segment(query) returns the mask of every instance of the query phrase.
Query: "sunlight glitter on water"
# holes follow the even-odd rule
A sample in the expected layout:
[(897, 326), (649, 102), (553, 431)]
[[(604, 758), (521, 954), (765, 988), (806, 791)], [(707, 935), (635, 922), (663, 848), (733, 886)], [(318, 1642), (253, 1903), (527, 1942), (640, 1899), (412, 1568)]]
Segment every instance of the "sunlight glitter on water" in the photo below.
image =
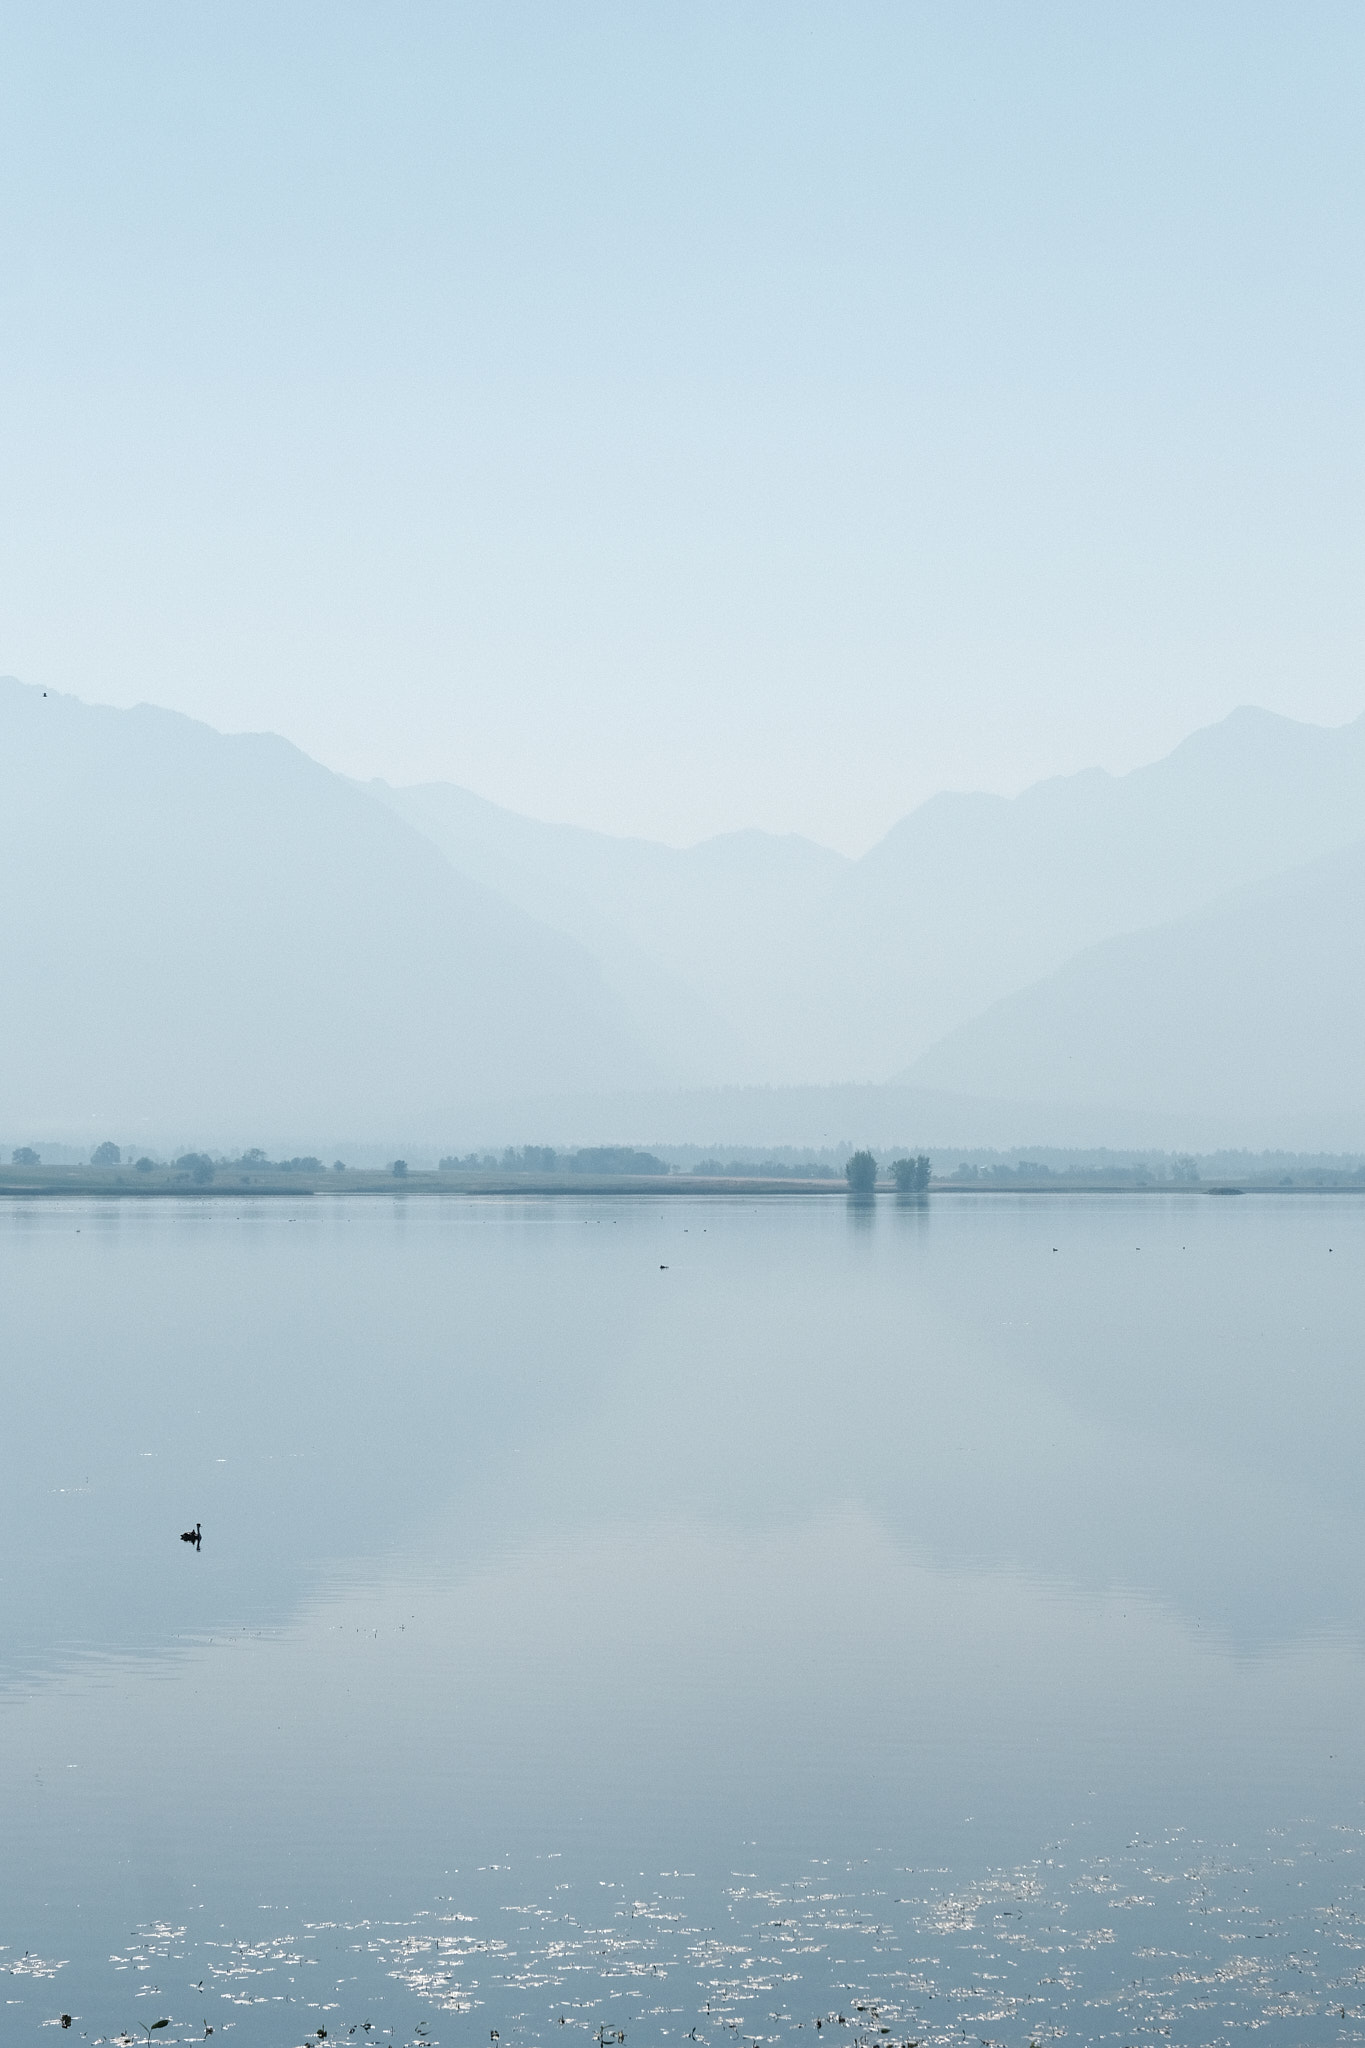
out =
[[(0, 1601), (0, 1923), (9, 2025), (104, 2037), (290, 2042), (366, 2032), (467, 2044), (626, 2030), (632, 2040), (838, 2033), (874, 2039), (1219, 2039), (1242, 2023), (1305, 2041), (1352, 2038), (1357, 1836), (1365, 1763), (1359, 1341), (1365, 1203), (1320, 1207), (1023, 1199), (846, 1217), (837, 1203), (623, 1205), (322, 1203), (291, 1222), (265, 1214), (89, 1211), (0, 1216), (8, 1382)], [(202, 1553), (178, 1542), (201, 1519)]]

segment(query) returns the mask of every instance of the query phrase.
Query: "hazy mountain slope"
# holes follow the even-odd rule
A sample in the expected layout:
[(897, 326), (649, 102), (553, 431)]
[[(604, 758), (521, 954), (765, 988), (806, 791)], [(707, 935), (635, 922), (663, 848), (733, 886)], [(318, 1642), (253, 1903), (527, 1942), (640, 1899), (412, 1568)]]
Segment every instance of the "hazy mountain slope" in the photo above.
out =
[(957, 1030), (910, 1067), (902, 1078), (907, 1085), (1061, 1106), (1168, 1112), (1217, 1119), (1257, 1141), (1358, 1144), (1365, 1113), (1365, 840), (1302, 868), (1248, 888), (1193, 916), (1089, 949), (1038, 984), (1005, 999)]
[(269, 1143), (276, 1132), (362, 1135), (440, 1129), (443, 1117), (473, 1099), (537, 1088), (619, 1086), (623, 1068), (649, 1082), (660, 1073), (620, 1025), (593, 962), (577, 947), (450, 868), (423, 838), (350, 785), (274, 736), (225, 737), (172, 712), (100, 709), (6, 681), (0, 684), (0, 1133), (88, 1129), (123, 1139), (140, 1130)]
[[(398, 791), (346, 783), (273, 736), (226, 737), (166, 711), (111, 712), (3, 682), (0, 687), (0, 1135), (180, 1133), (207, 1143), (334, 1131), (359, 1138), (469, 1129), (471, 1108), (709, 1083), (853, 1082), (897, 1071), (906, 1083), (975, 1099), (1242, 1117), (1259, 1094), (1291, 1108), (1355, 1101), (1341, 1034), (1355, 1028), (1356, 900), (1332, 863), (1298, 874), (1305, 860), (1365, 836), (1365, 721), (1334, 732), (1244, 710), (1133, 776), (1082, 775), (1040, 785), (1019, 798), (942, 797), (922, 807), (856, 864), (796, 838), (734, 833), (684, 851), (526, 820), (447, 785)], [(1254, 1001), (1261, 918), (1288, 902), (1283, 969), (1325, 992), (1311, 1034), (1290, 998), (1276, 1039), (1279, 993)], [(1222, 900), (1235, 884), (1289, 870), (1289, 893)], [(1170, 922), (1216, 904), (1207, 938)], [(1143, 928), (1131, 951), (1094, 944)], [(1220, 962), (1216, 988), (1204, 989), (1205, 957)], [(1088, 1003), (1104, 1028), (1081, 1028)]]
[(779, 1079), (781, 1046), (773, 1040), (772, 1013), (812, 914), (848, 863), (840, 856), (798, 836), (745, 832), (722, 835), (685, 850), (523, 818), (451, 784), (394, 788), (377, 781), (365, 787), (430, 839), (455, 866), (581, 942), (600, 960), (608, 983), (636, 1030), (648, 1036), (682, 1081)]
[(812, 1078), (878, 1078), (897, 1070), (947, 1032), (1010, 991), (1028, 985), (1098, 940), (1178, 917), (1242, 884), (1282, 871), (1365, 834), (1365, 719), (1338, 730), (1315, 727), (1245, 708), (1187, 740), (1163, 761), (1118, 778), (1097, 770), (1040, 784), (1012, 800), (984, 795), (941, 795), (916, 810), (837, 882), (816, 915), (793, 984), (793, 1008), (815, 981), (831, 992), (803, 1054)]
[(1365, 833), (1365, 720), (1331, 731), (1246, 708), (1191, 738), (1161, 762), (1117, 778), (1098, 770), (1041, 783), (1017, 798), (945, 794), (921, 806), (856, 863), (801, 840), (754, 833), (727, 835), (684, 851), (526, 820), (449, 785), (373, 790), (446, 853), (451, 862), (588, 946), (599, 959), (626, 1018), (651, 1039), (677, 1079), (819, 1083), (880, 1080), (1006, 993), (1028, 985), (1095, 941), (1177, 917), (1242, 884), (1298, 864)]

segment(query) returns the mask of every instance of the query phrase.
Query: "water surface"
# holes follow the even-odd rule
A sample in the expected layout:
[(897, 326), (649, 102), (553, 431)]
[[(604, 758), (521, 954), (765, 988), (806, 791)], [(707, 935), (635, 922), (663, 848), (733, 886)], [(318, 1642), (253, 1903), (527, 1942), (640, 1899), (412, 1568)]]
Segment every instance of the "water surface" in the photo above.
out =
[(0, 1512), (0, 2039), (39, 2040), (64, 2011), (87, 2039), (203, 2039), (206, 2024), (241, 2047), (331, 2036), (474, 2043), (625, 2031), (630, 2039), (787, 2039), (822, 2024), (870, 2039), (1231, 2039), (1253, 2022), (1281, 2040), (1357, 2039), (1358, 1829), (1364, 1824), (1361, 1298), (1365, 1206), (1354, 1197), (1214, 1200), (1190, 1196), (894, 1200), (312, 1200), (295, 1203), (37, 1204), (0, 1210), (4, 1489)]

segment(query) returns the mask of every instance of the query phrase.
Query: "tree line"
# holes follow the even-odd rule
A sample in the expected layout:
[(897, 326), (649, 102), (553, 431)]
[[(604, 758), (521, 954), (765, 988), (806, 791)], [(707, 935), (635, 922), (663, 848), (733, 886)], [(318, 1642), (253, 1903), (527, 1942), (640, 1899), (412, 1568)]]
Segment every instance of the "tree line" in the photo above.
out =
[[(929, 1157), (923, 1154), (897, 1158), (890, 1163), (889, 1172), (898, 1194), (923, 1193), (930, 1185), (931, 1165)], [(859, 1150), (851, 1156), (844, 1171), (851, 1191), (860, 1194), (874, 1192), (877, 1183), (878, 1162), (870, 1150)]]

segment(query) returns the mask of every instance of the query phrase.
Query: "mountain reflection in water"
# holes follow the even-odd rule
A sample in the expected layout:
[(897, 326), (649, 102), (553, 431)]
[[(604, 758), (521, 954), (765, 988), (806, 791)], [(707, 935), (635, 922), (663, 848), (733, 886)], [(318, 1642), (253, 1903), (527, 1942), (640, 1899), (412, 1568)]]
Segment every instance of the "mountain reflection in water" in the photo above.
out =
[(624, 2024), (632, 2041), (715, 2031), (772, 2039), (838, 2014), (871, 2039), (1122, 2037), (1280, 2011), (1304, 2041), (1350, 2013), (1363, 1773), (1359, 1327), (1365, 1205), (1351, 1197), (1216, 1204), (1194, 1195), (855, 1205), (828, 1200), (322, 1202), (252, 1207), (37, 1205), (0, 1212), (6, 1351), (4, 1569), (0, 1579), (0, 1928), (10, 2021), (30, 2031), (66, 2010), (90, 2039), (171, 2020), (153, 2039), (301, 2040), (358, 2029), (461, 2042)]

